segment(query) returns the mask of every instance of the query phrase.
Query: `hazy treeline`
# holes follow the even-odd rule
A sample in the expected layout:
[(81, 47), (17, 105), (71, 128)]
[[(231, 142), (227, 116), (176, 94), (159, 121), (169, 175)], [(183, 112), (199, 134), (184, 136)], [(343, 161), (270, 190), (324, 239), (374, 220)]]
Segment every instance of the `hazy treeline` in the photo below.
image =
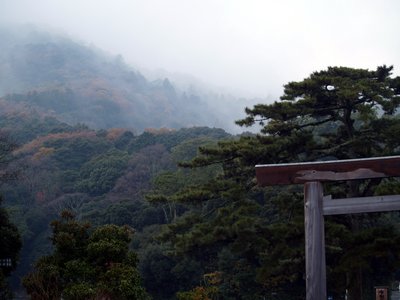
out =
[[(393, 67), (381, 66), (373, 70), (333, 67), (313, 73), (301, 81), (287, 83), (280, 101), (246, 108), (246, 116), (236, 122), (239, 126), (261, 128), (257, 134), (230, 135), (221, 129), (202, 127), (172, 129), (211, 111), (200, 98), (179, 94), (168, 79), (154, 84), (127, 68), (119, 59), (106, 63), (90, 50), (62, 39), (63, 47), (43, 36), (40, 44), (35, 42), (17, 50), (41, 56), (27, 62), (27, 81), (21, 81), (30, 91), (10, 92), (0, 100), (1, 151), (0, 155), (2, 180), (1, 191), (4, 198), (0, 212), (7, 221), (0, 224), (0, 229), (14, 244), (5, 249), (17, 253), (22, 240), (22, 250), (13, 259), (19, 265), (12, 279), (12, 287), (18, 290), (20, 277), (32, 299), (42, 299), (45, 294), (50, 298), (83, 299), (103, 297), (118, 299), (231, 299), (304, 299), (305, 288), (304, 267), (304, 227), (302, 186), (259, 188), (255, 179), (254, 165), (398, 155), (400, 150), (399, 134), (400, 78), (392, 76)], [(326, 217), (327, 284), (329, 296), (340, 299), (347, 293), (348, 299), (373, 299), (372, 286), (389, 285), (399, 280), (400, 254), (399, 213), (379, 213)], [(389, 179), (324, 185), (325, 193), (337, 198), (400, 193), (398, 178)], [(36, 79), (44, 85), (39, 89), (28, 70), (37, 61), (43, 71)], [(14, 76), (20, 76), (8, 58), (0, 61), (14, 72)], [(132, 121), (133, 129), (123, 128), (123, 116)], [(0, 278), (2, 287), (10, 270)], [(188, 102), (193, 111), (181, 110)], [(21, 63), (19, 52), (15, 51), (17, 62)], [(141, 132), (149, 124), (156, 124)], [(72, 75), (81, 71), (79, 78)]]

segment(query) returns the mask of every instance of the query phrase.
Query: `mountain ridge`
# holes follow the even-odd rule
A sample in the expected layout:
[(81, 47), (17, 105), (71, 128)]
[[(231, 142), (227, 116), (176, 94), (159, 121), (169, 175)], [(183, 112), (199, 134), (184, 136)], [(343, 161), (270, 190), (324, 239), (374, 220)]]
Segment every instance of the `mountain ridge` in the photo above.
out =
[(0, 97), (9, 102), (24, 102), (71, 125), (82, 123), (96, 129), (118, 127), (133, 128), (140, 133), (146, 128), (176, 128), (198, 126), (219, 127), (231, 132), (239, 130), (233, 123), (238, 118), (245, 105), (240, 105), (240, 100), (233, 97), (190, 89), (180, 90), (166, 77), (151, 81), (146, 78), (138, 71), (126, 64), (121, 55), (113, 56), (95, 48), (86, 46), (67, 37), (41, 31), (28, 26), (24, 33), (13, 35), (12, 31), (2, 28), (0, 32), (0, 38), (6, 45), (0, 55)]

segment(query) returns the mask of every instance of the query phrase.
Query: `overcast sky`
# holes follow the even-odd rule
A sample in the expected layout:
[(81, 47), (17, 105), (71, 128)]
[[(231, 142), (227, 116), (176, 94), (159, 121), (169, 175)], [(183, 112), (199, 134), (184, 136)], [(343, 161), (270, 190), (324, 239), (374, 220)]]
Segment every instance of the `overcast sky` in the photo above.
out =
[(168, 71), (189, 74), (215, 86), (221, 86), (253, 96), (281, 95), (283, 83), (304, 79), (312, 72), (331, 66), (347, 66), (373, 69), (382, 64), (394, 65), (396, 74), (400, 74), (400, 0), (394, 0), (115, 0), (0, 0), (0, 23), (35, 23), (60, 29), (70, 35), (114, 54), (121, 54), (127, 62), (146, 69), (164, 69)]

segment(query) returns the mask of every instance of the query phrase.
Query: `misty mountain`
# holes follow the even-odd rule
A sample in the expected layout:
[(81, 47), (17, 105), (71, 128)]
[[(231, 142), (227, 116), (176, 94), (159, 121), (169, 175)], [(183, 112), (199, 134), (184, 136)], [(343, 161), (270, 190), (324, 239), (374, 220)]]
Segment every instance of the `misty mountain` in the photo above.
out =
[(196, 126), (220, 127), (232, 132), (235, 128), (234, 121), (240, 117), (246, 103), (230, 96), (220, 95), (194, 87), (182, 89), (177, 87), (167, 77), (149, 81), (137, 70), (126, 64), (121, 56), (112, 56), (92, 46), (88, 46), (63, 35), (42, 31), (30, 26), (22, 28), (0, 28), (0, 40), (2, 45), (0, 53), (0, 97), (9, 104), (14, 103), (56, 118), (71, 125), (82, 123), (96, 129), (118, 127), (130, 128), (140, 132), (147, 128), (176, 128)]

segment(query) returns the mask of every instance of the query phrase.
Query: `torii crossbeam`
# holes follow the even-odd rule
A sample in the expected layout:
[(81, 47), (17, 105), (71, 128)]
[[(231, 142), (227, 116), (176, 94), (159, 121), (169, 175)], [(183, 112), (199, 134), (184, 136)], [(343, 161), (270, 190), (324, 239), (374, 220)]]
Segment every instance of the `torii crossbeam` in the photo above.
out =
[(313, 300), (327, 299), (326, 282), (325, 245), (324, 222), (324, 215), (343, 214), (400, 210), (400, 195), (356, 198), (333, 199), (329, 196), (323, 197), (322, 182), (328, 182), (380, 178), (400, 176), (400, 156), (330, 161), (299, 163), (262, 165), (256, 165), (256, 175), (258, 183), (262, 186), (277, 185), (304, 184), (305, 237), (306, 273), (306, 300)]

